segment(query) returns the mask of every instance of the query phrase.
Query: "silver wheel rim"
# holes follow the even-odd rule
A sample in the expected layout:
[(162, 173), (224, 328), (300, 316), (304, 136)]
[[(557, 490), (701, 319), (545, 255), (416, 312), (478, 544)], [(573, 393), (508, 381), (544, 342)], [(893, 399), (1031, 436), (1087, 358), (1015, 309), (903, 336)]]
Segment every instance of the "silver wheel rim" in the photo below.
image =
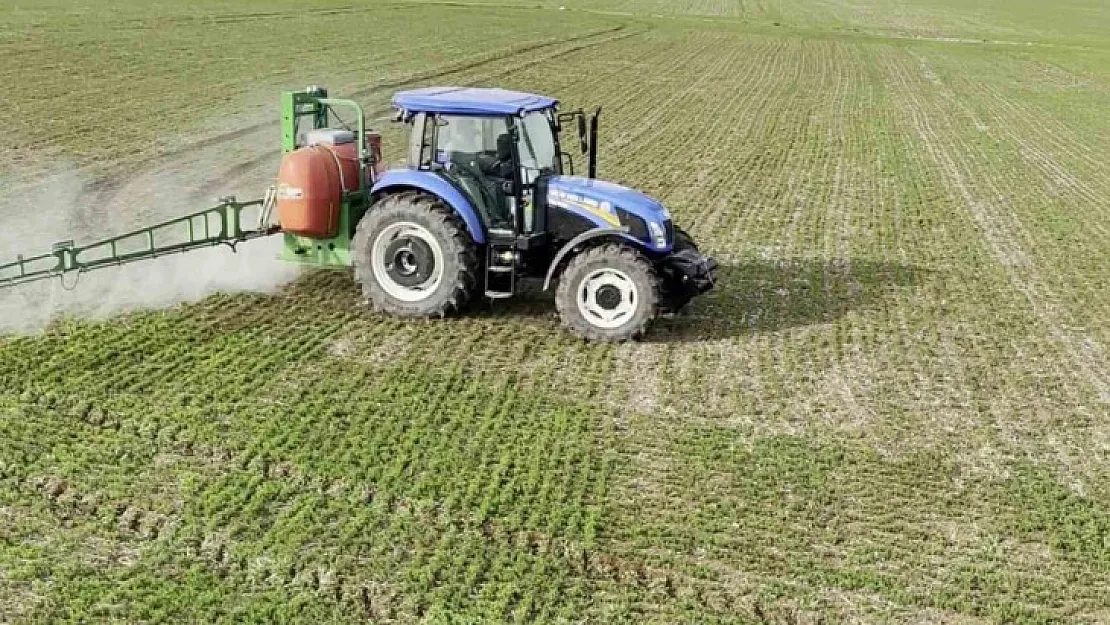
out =
[[(388, 295), (396, 299), (407, 302), (419, 302), (431, 296), (440, 284), (443, 274), (444, 255), (437, 239), (424, 226), (411, 222), (398, 222), (387, 225), (375, 238), (371, 250), (372, 270), (376, 281)], [(419, 284), (408, 286), (397, 283), (391, 276), (388, 269), (394, 259), (388, 257), (387, 251), (391, 243), (402, 237), (409, 237), (420, 240), (432, 250), (434, 261), (434, 268), (431, 276)]]
[[(580, 284), (576, 298), (579, 311), (590, 324), (600, 328), (611, 329), (620, 327), (633, 318), (639, 303), (639, 295), (636, 285), (626, 273), (612, 268), (606, 268), (592, 271)], [(614, 298), (619, 295), (619, 299), (614, 304)]]

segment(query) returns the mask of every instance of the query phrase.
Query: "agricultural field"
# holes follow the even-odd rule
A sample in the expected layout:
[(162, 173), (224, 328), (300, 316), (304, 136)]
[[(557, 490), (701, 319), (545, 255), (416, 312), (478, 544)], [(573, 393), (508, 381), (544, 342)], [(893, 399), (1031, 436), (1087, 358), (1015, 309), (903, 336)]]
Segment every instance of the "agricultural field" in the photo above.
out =
[[(434, 84), (498, 86), (558, 95), (568, 107), (602, 105), (600, 174), (656, 196), (722, 265), (719, 286), (678, 317), (659, 320), (644, 341), (617, 346), (586, 344), (562, 331), (547, 295), (474, 308), (459, 318), (415, 324), (367, 312), (349, 272), (297, 272), (278, 263), (265, 241), (98, 272), (73, 285), (48, 283), (0, 291), (0, 623), (93, 622), (995, 623), (1110, 622), (1110, 104), (1110, 6), (1093, 0), (658, 1), (434, 2), (18, 0), (0, 7), (4, 124), (0, 129), (0, 263), (66, 238), (88, 239), (208, 206), (216, 195), (258, 196), (280, 162), (276, 93), (316, 82), (384, 117), (395, 89)], [(390, 160), (401, 158), (403, 129), (382, 121)]]

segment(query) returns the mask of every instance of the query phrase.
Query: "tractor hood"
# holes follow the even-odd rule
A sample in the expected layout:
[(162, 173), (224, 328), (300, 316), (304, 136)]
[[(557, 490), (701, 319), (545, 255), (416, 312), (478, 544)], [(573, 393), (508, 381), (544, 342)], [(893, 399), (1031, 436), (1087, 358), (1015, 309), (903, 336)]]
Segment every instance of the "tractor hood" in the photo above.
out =
[(554, 176), (548, 179), (547, 198), (548, 203), (580, 214), (601, 226), (615, 227), (628, 226), (631, 235), (640, 240), (651, 250), (659, 252), (669, 252), (673, 243), (673, 229), (669, 212), (661, 202), (641, 192), (610, 182), (578, 176)]

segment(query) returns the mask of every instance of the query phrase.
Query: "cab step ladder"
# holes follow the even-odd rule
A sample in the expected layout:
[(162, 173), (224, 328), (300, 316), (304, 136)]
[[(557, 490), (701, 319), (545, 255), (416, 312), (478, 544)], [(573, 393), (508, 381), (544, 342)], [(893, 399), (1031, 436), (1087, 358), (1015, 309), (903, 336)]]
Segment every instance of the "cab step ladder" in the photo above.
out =
[(516, 284), (517, 256), (515, 240), (511, 235), (504, 237), (491, 236), (487, 246), (487, 254), (485, 266), (485, 297), (492, 299), (504, 299), (514, 296)]

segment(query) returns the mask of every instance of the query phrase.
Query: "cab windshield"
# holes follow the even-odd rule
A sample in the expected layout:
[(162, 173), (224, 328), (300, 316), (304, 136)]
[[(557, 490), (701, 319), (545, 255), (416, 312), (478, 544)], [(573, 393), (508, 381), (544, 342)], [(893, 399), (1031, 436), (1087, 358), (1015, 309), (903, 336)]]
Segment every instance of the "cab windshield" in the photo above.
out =
[(554, 137), (551, 111), (538, 111), (525, 114), (521, 119), (520, 128), (518, 135), (518, 151), (524, 184), (531, 184), (539, 176), (543, 174), (559, 173), (560, 165)]

